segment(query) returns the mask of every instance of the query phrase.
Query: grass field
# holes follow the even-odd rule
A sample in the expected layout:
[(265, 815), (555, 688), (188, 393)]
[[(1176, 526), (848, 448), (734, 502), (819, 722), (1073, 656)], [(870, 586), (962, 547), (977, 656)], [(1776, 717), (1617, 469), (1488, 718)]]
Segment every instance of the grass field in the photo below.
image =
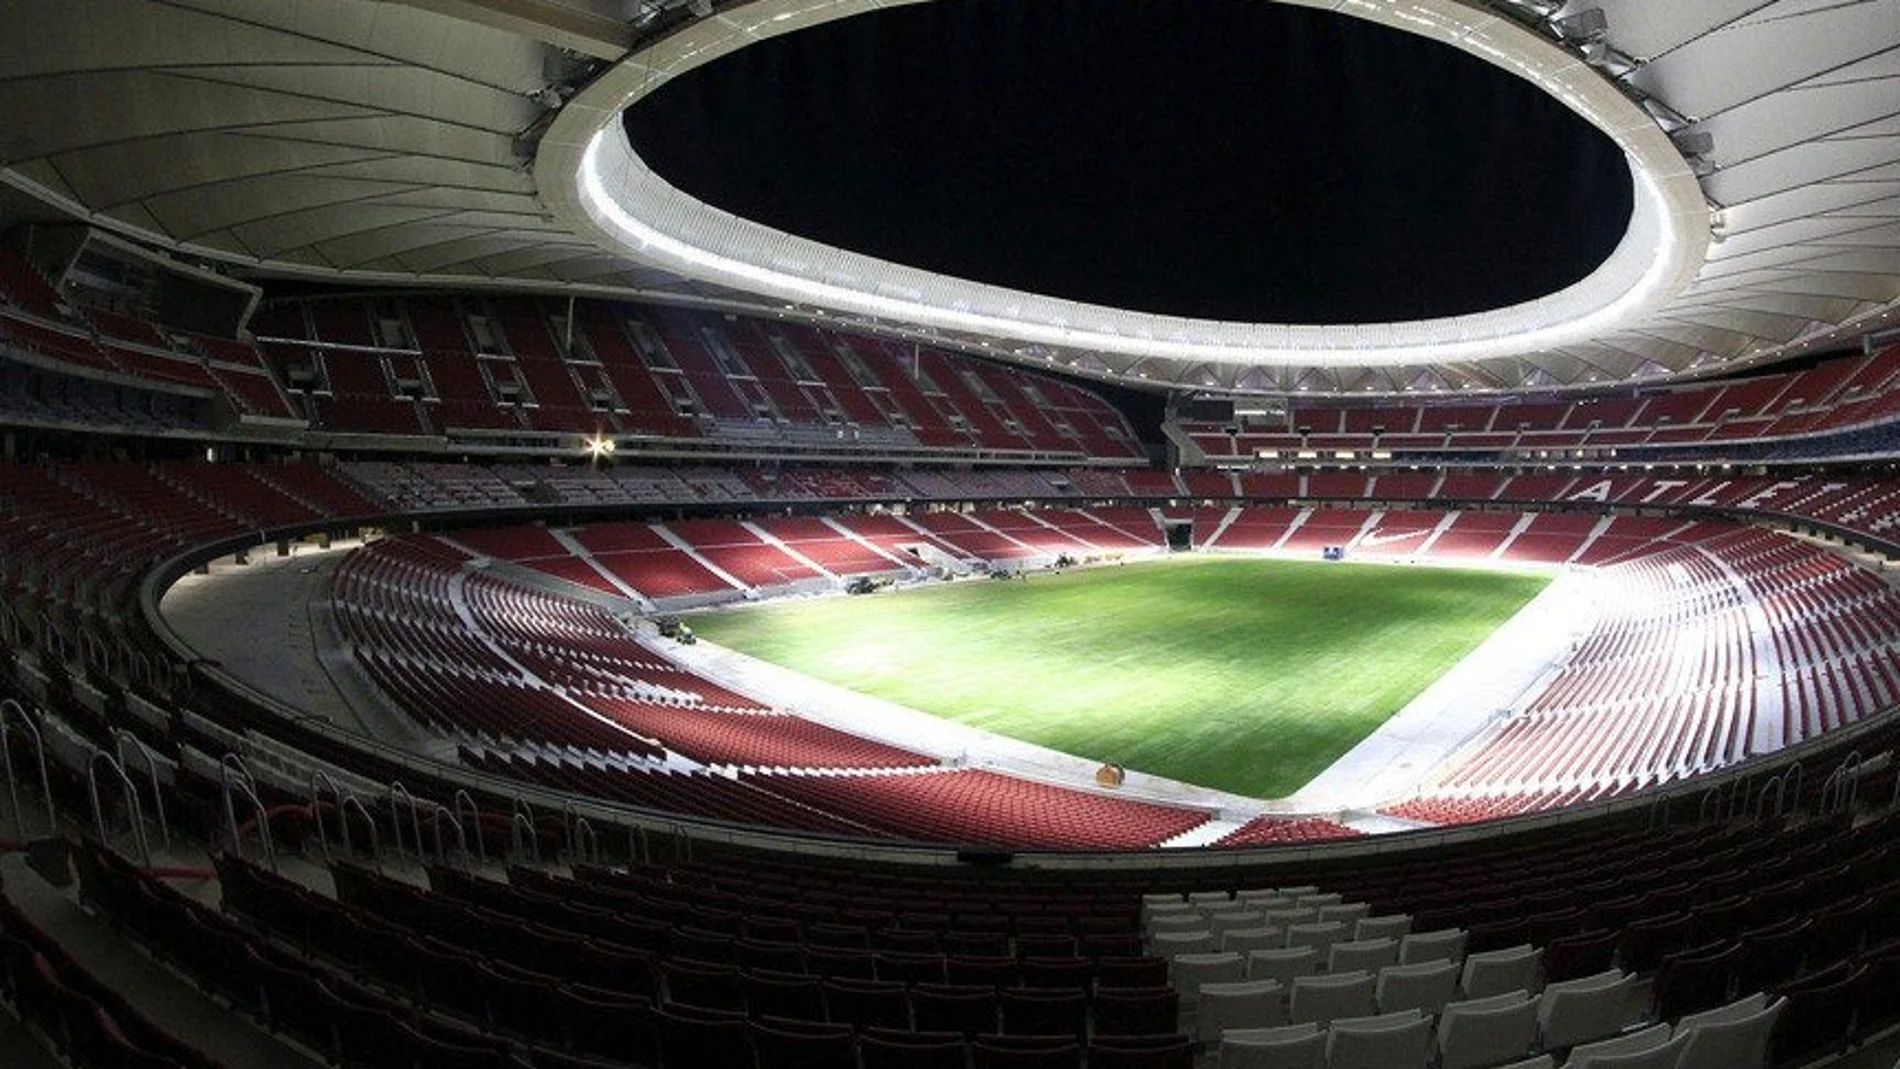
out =
[(693, 628), (709, 640), (845, 687), (1058, 750), (1210, 787), (1267, 798), (1293, 793), (1377, 727), (1535, 596), (1549, 581), (1541, 575), (1456, 569), (1210, 557), (1037, 575), (1026, 581), (981, 581), (710, 613), (693, 619)]

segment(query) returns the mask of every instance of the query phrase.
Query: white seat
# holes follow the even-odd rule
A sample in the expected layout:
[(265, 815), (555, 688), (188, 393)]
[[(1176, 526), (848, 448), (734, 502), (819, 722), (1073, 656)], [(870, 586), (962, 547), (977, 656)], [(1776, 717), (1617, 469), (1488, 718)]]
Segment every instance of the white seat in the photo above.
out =
[(1244, 979), (1245, 961), (1238, 952), (1214, 952), (1176, 955), (1170, 962), (1171, 980), (1184, 1007), (1196, 1004), (1201, 986), (1207, 983), (1234, 982)]
[(1259, 1029), (1229, 1030), (1222, 1035), (1219, 1051), (1219, 1069), (1323, 1069), (1328, 1035), (1312, 1023)]
[(1663, 1046), (1671, 1037), (1671, 1028), (1665, 1022), (1628, 1034), (1577, 1045), (1570, 1052), (1565, 1064), (1565, 1069), (1575, 1066), (1592, 1064), (1600, 1059), (1647, 1052)]
[(1530, 994), (1521, 990), (1483, 997), (1457, 1000), (1448, 1004), (1441, 1013), (1448, 1012), (1467, 1013), (1514, 1006), (1530, 1000)]
[(1673, 1036), (1660, 1045), (1645, 1050), (1606, 1054), (1592, 1055), (1582, 1062), (1573, 1059), (1566, 1063), (1566, 1069), (1576, 1065), (1580, 1069), (1676, 1069), (1687, 1038), (1687, 1034)]
[(1208, 921), (1197, 909), (1177, 913), (1170, 912), (1153, 915), (1145, 922), (1150, 933), (1193, 931), (1212, 931)]
[(1289, 947), (1309, 946), (1316, 947), (1324, 957), (1333, 944), (1344, 941), (1347, 935), (1346, 925), (1341, 922), (1315, 922), (1290, 924), (1286, 929)]
[(1190, 915), (1199, 917), (1199, 911), (1184, 901), (1178, 894), (1152, 894), (1143, 896), (1141, 910), (1143, 923), (1150, 923), (1158, 917)]
[(1758, 992), (1750, 995), (1743, 996), (1723, 1006), (1686, 1015), (1675, 1022), (1676, 1032), (1707, 1023), (1719, 1023), (1747, 1018), (1767, 1007), (1769, 1000), (1765, 993)]
[(1218, 950), (1218, 938), (1210, 931), (1203, 928), (1191, 931), (1163, 931), (1154, 933), (1149, 940), (1154, 955), (1170, 959), (1180, 955), (1214, 952)]
[(1353, 939), (1358, 940), (1387, 937), (1398, 938), (1408, 933), (1410, 929), (1411, 919), (1410, 914), (1389, 914), (1363, 917), (1356, 921), (1353, 927)]
[(1292, 905), (1293, 897), (1273, 888), (1264, 888), (1239, 891), (1236, 897), (1249, 903), (1250, 907), (1262, 909), (1287, 907)]
[(1359, 973), (1311, 975), (1297, 978), (1292, 982), (1289, 1003), (1289, 1019), (1295, 1024), (1311, 1022), (1324, 1026), (1336, 1018), (1373, 1016), (1375, 1009), (1374, 996), (1377, 981), (1371, 974)]
[(1415, 1011), (1370, 1017), (1334, 1019), (1328, 1030), (1327, 1061), (1328, 1069), (1423, 1069), (1429, 1053), (1433, 1022)]
[(1221, 949), (1246, 953), (1253, 950), (1285, 948), (1285, 932), (1277, 927), (1248, 928), (1230, 929), (1221, 933)]
[(1619, 1034), (1630, 1021), (1631, 993), (1637, 978), (1615, 969), (1600, 973), (1547, 985), (1539, 998), (1537, 1017), (1542, 1043), (1546, 1049), (1557, 1050)]
[(1199, 891), (1186, 893), (1185, 902), (1201, 907), (1234, 901), (1234, 896), (1225, 891)]
[(1209, 900), (1191, 900), (1190, 904), (1204, 915), (1210, 917), (1221, 913), (1251, 910), (1250, 904), (1241, 900), (1223, 897)]
[(1292, 947), (1248, 951), (1247, 979), (1275, 979), (1289, 986), (1295, 978), (1317, 973), (1322, 963), (1320, 952), (1314, 947)]
[(1704, 1020), (1678, 1027), (1677, 1034), (1683, 1037), (1682, 1051), (1674, 1069), (1760, 1069), (1766, 1060), (1768, 1044), (1775, 1023), (1786, 1004), (1786, 999), (1778, 999), (1761, 1009), (1740, 1019)]
[(1267, 924), (1285, 927), (1296, 924), (1311, 923), (1317, 919), (1317, 907), (1284, 906), (1277, 908), (1263, 910), (1264, 919)]
[(1306, 891), (1295, 896), (1295, 906), (1306, 906), (1319, 907), (1341, 903), (1344, 899), (1342, 894), (1335, 892)]
[(1555, 1069), (1556, 1065), (1554, 1058), (1548, 1054), (1540, 1054), (1530, 1058), (1500, 1066), (1493, 1067), (1493, 1069)]
[(1331, 945), (1328, 956), (1328, 971), (1333, 972), (1363, 971), (1376, 972), (1386, 966), (1397, 963), (1398, 941), (1388, 937), (1379, 939), (1337, 942)]
[(1379, 970), (1374, 999), (1382, 1011), (1388, 1013), (1414, 1008), (1434, 1017), (1455, 997), (1459, 967), (1448, 961), (1435, 961), (1406, 965), (1390, 965)]
[(1196, 1037), (1202, 1043), (1217, 1043), (1224, 1032), (1234, 1029), (1256, 1029), (1289, 1024), (1285, 1007), (1285, 986), (1274, 980), (1247, 980), (1235, 982), (1209, 982), (1200, 987), (1196, 1016)]
[(1542, 950), (1528, 944), (1513, 947), (1474, 953), (1466, 956), (1460, 988), (1467, 997), (1479, 997), (1516, 990), (1536, 992), (1541, 988)]
[[(1511, 994), (1493, 997), (1501, 1004), (1470, 1008), (1471, 1003), (1450, 1003), (1440, 1015), (1436, 1039), (1441, 1069), (1477, 1069), (1513, 1059), (1522, 1059), (1530, 1054), (1535, 1038), (1537, 1004), (1522, 993), (1513, 993), (1520, 1001), (1510, 1003)], [(1494, 1000), (1473, 1000), (1482, 1004)]]
[(1467, 935), (1461, 927), (1424, 932), (1409, 932), (1400, 938), (1400, 964), (1410, 964), (1431, 960), (1461, 960)]
[(1317, 919), (1321, 921), (1338, 921), (1347, 925), (1349, 932), (1357, 921), (1367, 916), (1370, 912), (1370, 905), (1363, 902), (1342, 902), (1333, 904), (1321, 905)]
[(1232, 910), (1208, 915), (1205, 922), (1208, 929), (1219, 935), (1231, 930), (1257, 928), (1265, 925), (1264, 916), (1260, 910)]

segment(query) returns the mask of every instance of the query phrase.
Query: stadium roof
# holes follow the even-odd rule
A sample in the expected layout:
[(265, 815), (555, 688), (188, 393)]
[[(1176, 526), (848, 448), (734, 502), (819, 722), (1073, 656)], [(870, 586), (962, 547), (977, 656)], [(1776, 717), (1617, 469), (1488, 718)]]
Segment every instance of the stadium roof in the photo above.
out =
[[(754, 39), (840, 13), (849, 4), (755, 0), (694, 19), (665, 0), (74, 0), (0, 7), (0, 52), (9, 75), (0, 127), (0, 222), (75, 218), (248, 273), (356, 282), (539, 289), (783, 308), (777, 284), (615, 240), (575, 179), (583, 157), (625, 147), (595, 136), (664, 63), (678, 70)], [(1588, 329), (1551, 332), (1545, 308), (1510, 323), (1462, 323), (1438, 334), (1412, 324), (1336, 336), (1236, 325), (1265, 356), (1216, 363), (1180, 344), (1182, 331), (1111, 320), (1113, 334), (998, 326), (954, 294), (939, 317), (814, 287), (792, 297), (795, 314), (846, 313), (876, 326), (1126, 381), (1283, 392), (1553, 387), (1697, 373), (1814, 349), (1891, 325), (1900, 287), (1900, 22), (1893, 0), (1700, 0), (1692, 5), (1602, 0), (1569, 3), (1340, 0), (1320, 5), (1449, 37), (1542, 79), (1620, 138), (1657, 189), (1650, 232), (1635, 225), (1623, 276), (1599, 280), (1576, 310)], [(628, 58), (637, 23), (655, 26), (687, 18)], [(878, 275), (885, 297), (936, 293), (936, 282), (897, 283)], [(1501, 326), (1540, 332), (1508, 341)]]

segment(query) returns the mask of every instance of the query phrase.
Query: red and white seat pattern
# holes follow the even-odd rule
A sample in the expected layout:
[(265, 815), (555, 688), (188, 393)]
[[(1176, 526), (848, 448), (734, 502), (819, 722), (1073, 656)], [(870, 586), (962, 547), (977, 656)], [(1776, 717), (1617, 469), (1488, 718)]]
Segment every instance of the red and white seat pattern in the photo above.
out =
[[(425, 728), (455, 741), (464, 764), (665, 811), (844, 834), (1062, 848), (1130, 848), (1156, 845), (1207, 821), (1207, 811), (1034, 782), (992, 771), (941, 769), (928, 757), (769, 708), (685, 669), (635, 641), (604, 609), (471, 569), (471, 551), (534, 555), (548, 550), (555, 539), (545, 530), (465, 532), (456, 541), (427, 536), (380, 541), (355, 552), (334, 574), (331, 603), (352, 654), (371, 679)], [(625, 542), (651, 536), (623, 531), (612, 536)]]
[(1619, 552), (1623, 559), (1599, 568), (1601, 616), (1551, 680), (1528, 702), (1446, 765), (1414, 798), (1386, 808), (1390, 814), (1437, 822), (1473, 820), (1609, 797), (1711, 770), (1842, 727), (1900, 703), (1900, 597), (1890, 585), (1824, 548), (1771, 532), (1703, 521)]

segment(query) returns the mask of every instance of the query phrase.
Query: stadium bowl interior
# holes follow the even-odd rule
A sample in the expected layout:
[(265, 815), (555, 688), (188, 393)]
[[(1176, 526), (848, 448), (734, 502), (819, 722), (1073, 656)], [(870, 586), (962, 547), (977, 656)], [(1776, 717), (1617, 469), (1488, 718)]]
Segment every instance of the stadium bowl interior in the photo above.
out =
[(1891, 1066), (1900, 1054), (1900, 600), (1889, 565), (1900, 556), (1900, 22), (1890, 4), (1517, 0), (1234, 4), (596, 0), (77, 0), (0, 8), (0, 595), (0, 1053), (19, 1066), (1053, 1067)]

